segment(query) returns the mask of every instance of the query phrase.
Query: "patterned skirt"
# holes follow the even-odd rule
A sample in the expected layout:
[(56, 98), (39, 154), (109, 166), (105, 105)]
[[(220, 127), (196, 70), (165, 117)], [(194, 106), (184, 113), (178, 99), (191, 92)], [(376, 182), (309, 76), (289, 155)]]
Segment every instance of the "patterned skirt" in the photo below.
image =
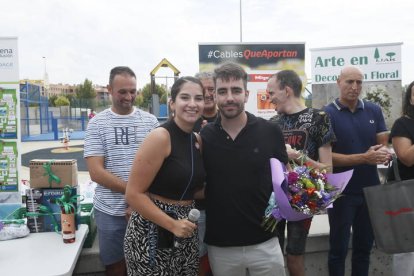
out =
[[(143, 275), (147, 276), (151, 275), (170, 276), (184, 275), (187, 276), (198, 275), (199, 260), (198, 253), (198, 234), (197, 229), (192, 237), (177, 240), (178, 245), (170, 248), (158, 248), (157, 243), (158, 232), (157, 225), (144, 218), (136, 212), (133, 212), (128, 224), (124, 241), (124, 248), (125, 258), (127, 265), (127, 271), (129, 276), (136, 275)], [(173, 211), (179, 219), (186, 218), (194, 205), (184, 206), (168, 204), (153, 199), (153, 202), (162, 210), (166, 212)]]

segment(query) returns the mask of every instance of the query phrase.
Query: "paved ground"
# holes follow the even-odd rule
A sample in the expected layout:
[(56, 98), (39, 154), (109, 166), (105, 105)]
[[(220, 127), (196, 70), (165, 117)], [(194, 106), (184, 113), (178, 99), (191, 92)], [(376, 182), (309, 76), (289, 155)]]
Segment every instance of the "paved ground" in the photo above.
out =
[[(28, 161), (23, 163), (23, 161), (27, 156), (34, 157), (30, 159), (41, 159), (43, 155), (31, 154), (38, 151), (43, 152), (50, 152), (51, 149), (62, 147), (62, 143), (59, 141), (40, 141), (36, 142), (20, 142), (20, 152), (22, 161), (22, 165), (20, 173), (21, 180), (30, 180), (30, 173), (28, 165)], [(84, 183), (90, 180), (89, 174), (86, 169), (86, 165), (82, 165), (82, 170), (78, 168), (79, 171), (78, 174), (79, 183)], [(83, 147), (84, 141), (82, 140), (77, 140), (69, 142), (69, 147)], [(76, 155), (78, 162), (84, 162), (83, 157), (83, 151), (79, 151), (81, 152), (76, 152)], [(66, 157), (64, 158), (59, 157), (59, 159), (66, 159)]]
[[(38, 149), (21, 155), (21, 161), (23, 166), (29, 167), (30, 160), (35, 159), (76, 159), (77, 161), (78, 171), (88, 172), (85, 160), (83, 157), (83, 145), (79, 145), (77, 146), (70, 146), (67, 150), (61, 147), (55, 148)], [(76, 149), (78, 151), (72, 151)]]
[[(22, 136), (22, 140), (25, 141), (55, 141), (54, 133), (52, 132), (48, 132), (50, 133), (39, 134), (35, 134), (31, 133), (31, 135), (27, 136)], [(73, 131), (70, 136), (71, 140), (83, 140), (85, 136), (85, 131)], [(62, 132), (59, 132), (58, 135), (58, 139), (62, 136)]]

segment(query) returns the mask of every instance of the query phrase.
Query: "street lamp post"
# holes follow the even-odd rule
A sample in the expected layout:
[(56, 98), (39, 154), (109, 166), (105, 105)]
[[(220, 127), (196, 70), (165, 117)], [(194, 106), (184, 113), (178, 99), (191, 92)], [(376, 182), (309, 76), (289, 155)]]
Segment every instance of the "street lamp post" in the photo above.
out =
[(45, 56), (41, 57), (43, 58), (44, 64), (44, 73), (45, 75), (47, 71), (46, 68), (46, 57)]

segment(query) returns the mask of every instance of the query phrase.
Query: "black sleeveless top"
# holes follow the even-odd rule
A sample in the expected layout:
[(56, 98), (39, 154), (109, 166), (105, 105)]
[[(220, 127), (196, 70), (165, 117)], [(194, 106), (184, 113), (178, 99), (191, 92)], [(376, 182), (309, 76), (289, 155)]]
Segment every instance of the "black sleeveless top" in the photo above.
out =
[(175, 200), (190, 200), (194, 198), (194, 192), (202, 187), (205, 179), (205, 172), (201, 155), (200, 146), (194, 133), (187, 133), (180, 129), (172, 119), (160, 126), (166, 129), (170, 133), (171, 153), (164, 161), (154, 180), (149, 188), (149, 192), (163, 197)]

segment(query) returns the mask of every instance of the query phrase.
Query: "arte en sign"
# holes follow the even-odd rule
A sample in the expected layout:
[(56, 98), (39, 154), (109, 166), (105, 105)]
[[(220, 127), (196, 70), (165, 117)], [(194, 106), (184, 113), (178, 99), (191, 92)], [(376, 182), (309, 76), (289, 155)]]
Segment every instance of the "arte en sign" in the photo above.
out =
[(336, 82), (342, 68), (348, 66), (355, 66), (360, 68), (364, 74), (364, 81), (378, 81), (401, 80), (401, 47), (402, 43), (391, 43), (389, 44), (366, 45), (356, 46), (350, 46), (330, 48), (311, 49), (312, 84), (323, 84)]

